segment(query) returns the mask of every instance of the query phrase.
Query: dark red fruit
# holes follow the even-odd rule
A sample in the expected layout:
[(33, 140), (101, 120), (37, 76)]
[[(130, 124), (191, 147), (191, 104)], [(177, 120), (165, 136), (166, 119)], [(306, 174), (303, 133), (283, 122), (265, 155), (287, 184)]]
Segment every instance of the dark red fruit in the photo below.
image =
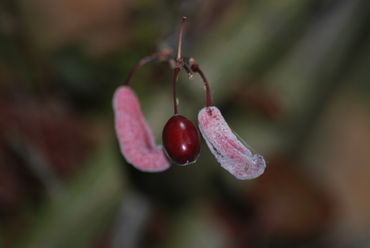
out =
[(176, 163), (180, 165), (185, 165), (190, 164), (196, 162), (200, 152), (200, 138), (198, 130), (192, 122), (183, 116), (179, 115), (175, 115), (170, 118), (163, 129), (162, 138), (163, 143), (166, 153), (171, 160)]

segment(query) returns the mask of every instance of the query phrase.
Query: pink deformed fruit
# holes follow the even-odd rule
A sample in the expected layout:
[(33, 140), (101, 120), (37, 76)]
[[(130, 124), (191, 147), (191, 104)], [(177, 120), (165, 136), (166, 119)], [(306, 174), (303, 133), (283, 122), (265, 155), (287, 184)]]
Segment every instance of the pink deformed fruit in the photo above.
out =
[(206, 107), (201, 110), (198, 115), (199, 127), (201, 133), (211, 151), (223, 168), (225, 169), (237, 178), (242, 180), (255, 178), (259, 176), (264, 172), (266, 165), (264, 158), (260, 155), (254, 154), (239, 140), (237, 138), (225, 121), (221, 113), (217, 107), (212, 106), (210, 107)]
[(126, 159), (130, 163), (139, 170), (147, 172), (158, 172), (163, 171), (169, 168), (170, 164), (165, 155), (161, 146), (156, 145), (152, 132), (143, 116), (139, 102), (133, 90), (128, 86), (121, 86), (115, 92), (113, 100), (113, 105), (115, 116), (115, 127), (122, 154)]

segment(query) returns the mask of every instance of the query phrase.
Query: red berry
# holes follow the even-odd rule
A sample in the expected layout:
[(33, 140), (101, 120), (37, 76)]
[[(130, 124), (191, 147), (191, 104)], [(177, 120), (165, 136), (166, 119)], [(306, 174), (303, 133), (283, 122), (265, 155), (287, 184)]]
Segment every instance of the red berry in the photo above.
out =
[(163, 129), (162, 138), (163, 143), (166, 153), (171, 160), (180, 165), (187, 165), (196, 162), (200, 152), (200, 138), (198, 130), (192, 122), (183, 116), (179, 115), (175, 115), (170, 118)]

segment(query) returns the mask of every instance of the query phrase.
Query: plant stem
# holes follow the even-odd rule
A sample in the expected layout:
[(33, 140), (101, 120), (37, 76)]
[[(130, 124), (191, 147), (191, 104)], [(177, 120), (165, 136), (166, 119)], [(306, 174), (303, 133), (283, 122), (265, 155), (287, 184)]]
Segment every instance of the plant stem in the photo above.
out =
[(185, 25), (187, 18), (186, 16), (183, 16), (182, 19), (180, 26), (179, 33), (178, 43), (177, 60), (181, 60), (182, 56), (181, 54), (182, 50), (182, 42), (184, 30)]
[(192, 57), (189, 61), (191, 65), (191, 70), (196, 73), (198, 73), (201, 77), (204, 83), (206, 94), (206, 107), (208, 107), (212, 106), (212, 101), (211, 92), (208, 80), (204, 73), (203, 72), (193, 58)]
[(180, 71), (183, 67), (182, 48), (182, 40), (187, 17), (183, 16), (182, 19), (179, 30), (178, 43), (178, 48), (177, 52), (176, 65), (174, 70), (173, 81), (173, 98), (174, 112), (175, 116), (178, 112), (177, 105), (176, 84), (178, 79), (178, 75)]
[(128, 85), (130, 84), (134, 75), (138, 72), (141, 67), (148, 63), (158, 59), (159, 57), (159, 53), (156, 53), (145, 57), (140, 60), (130, 72), (125, 84)]
[(178, 114), (177, 103), (176, 88), (176, 84), (178, 77), (178, 75), (180, 71), (180, 67), (176, 67), (174, 70), (173, 79), (173, 97), (174, 113), (175, 115)]
[(130, 72), (127, 79), (125, 84), (129, 86), (133, 78), (139, 70), (143, 66), (148, 63), (155, 61), (168, 61), (170, 57), (172, 54), (172, 49), (168, 49), (168, 48), (160, 51), (151, 55), (145, 57), (140, 60)]

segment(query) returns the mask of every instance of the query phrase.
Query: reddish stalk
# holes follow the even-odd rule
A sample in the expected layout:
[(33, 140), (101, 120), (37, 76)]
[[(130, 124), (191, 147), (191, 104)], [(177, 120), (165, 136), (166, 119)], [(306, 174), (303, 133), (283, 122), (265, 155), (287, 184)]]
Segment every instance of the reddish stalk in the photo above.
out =
[(182, 19), (180, 26), (179, 33), (178, 43), (177, 60), (180, 60), (182, 57), (182, 53), (181, 55), (182, 49), (182, 42), (184, 30), (186, 21), (187, 21), (187, 17), (185, 16), (183, 16)]
[(203, 72), (193, 58), (192, 57), (189, 61), (189, 62), (191, 66), (191, 70), (196, 73), (198, 73), (201, 77), (204, 83), (206, 94), (206, 107), (208, 107), (212, 106), (212, 101), (211, 92), (208, 80), (204, 73)]
[(127, 79), (125, 84), (129, 86), (133, 78), (139, 70), (142, 67), (147, 64), (151, 62), (156, 61), (168, 60), (170, 55), (172, 54), (172, 49), (165, 49), (161, 51), (145, 57), (140, 60), (130, 72)]
[(174, 70), (173, 81), (173, 97), (174, 113), (175, 115), (178, 114), (177, 103), (176, 84), (178, 79), (178, 75), (183, 66), (182, 49), (182, 42), (184, 30), (187, 18), (187, 17), (184, 16), (182, 19), (179, 30), (178, 43), (178, 47), (176, 61), (176, 65)]
[(128, 77), (126, 81), (126, 85), (129, 85), (131, 82), (134, 75), (138, 72), (141, 67), (148, 63), (158, 59), (160, 53), (156, 53), (149, 56), (147, 56), (141, 59), (130, 72)]
[(177, 103), (176, 88), (176, 84), (178, 77), (178, 75), (180, 71), (180, 67), (178, 67), (176, 66), (174, 70), (173, 79), (173, 99), (174, 113), (175, 115), (178, 114)]

